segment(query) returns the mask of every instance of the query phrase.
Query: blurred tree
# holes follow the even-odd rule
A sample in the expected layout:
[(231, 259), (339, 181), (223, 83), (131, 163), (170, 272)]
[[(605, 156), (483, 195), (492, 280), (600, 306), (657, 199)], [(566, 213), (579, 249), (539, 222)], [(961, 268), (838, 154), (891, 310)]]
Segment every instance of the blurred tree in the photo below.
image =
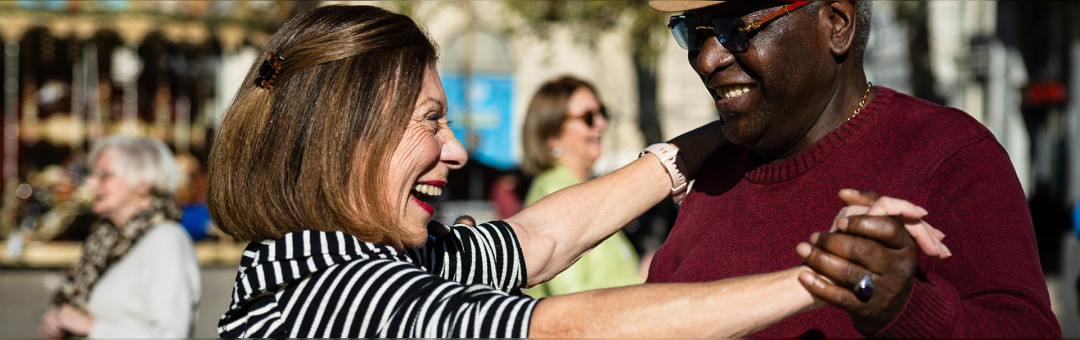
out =
[(924, 0), (919, 1), (903, 1), (895, 3), (897, 20), (906, 25), (909, 36), (907, 43), (909, 50), (909, 61), (911, 68), (911, 79), (915, 96), (929, 101), (944, 105), (946, 100), (935, 89), (935, 79), (932, 68), (930, 57), (928, 1)]
[[(525, 23), (524, 32), (544, 37), (552, 27), (562, 25), (575, 27), (575, 38), (593, 47), (602, 33), (613, 32), (625, 32), (628, 36), (637, 83), (638, 93), (638, 125), (646, 144), (663, 141), (662, 131), (658, 115), (656, 70), (662, 44), (667, 43), (664, 39), (666, 31), (662, 27), (666, 13), (655, 11), (649, 8), (646, 0), (612, 1), (578, 0), (544, 1), (528, 0), (504, 0), (507, 9), (521, 17)], [(518, 33), (516, 28), (506, 28), (510, 34)]]
[(420, 4), (424, 0), (396, 0), (394, 1), (383, 1), (380, 5), (387, 9), (400, 14), (405, 15), (411, 18), (416, 18), (417, 10)]

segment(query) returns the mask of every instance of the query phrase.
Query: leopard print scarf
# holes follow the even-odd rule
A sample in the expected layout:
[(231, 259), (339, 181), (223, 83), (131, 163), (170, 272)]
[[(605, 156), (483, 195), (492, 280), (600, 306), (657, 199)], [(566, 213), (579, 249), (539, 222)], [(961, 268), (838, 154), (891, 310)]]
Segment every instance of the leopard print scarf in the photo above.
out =
[(52, 303), (56, 308), (69, 303), (85, 312), (91, 290), (97, 281), (111, 265), (122, 259), (137, 241), (147, 232), (156, 225), (167, 220), (177, 221), (181, 216), (181, 210), (171, 197), (155, 197), (148, 208), (138, 213), (128, 222), (123, 227), (119, 228), (106, 218), (101, 219), (96, 229), (86, 240), (81, 258), (66, 274), (67, 280), (53, 296)]

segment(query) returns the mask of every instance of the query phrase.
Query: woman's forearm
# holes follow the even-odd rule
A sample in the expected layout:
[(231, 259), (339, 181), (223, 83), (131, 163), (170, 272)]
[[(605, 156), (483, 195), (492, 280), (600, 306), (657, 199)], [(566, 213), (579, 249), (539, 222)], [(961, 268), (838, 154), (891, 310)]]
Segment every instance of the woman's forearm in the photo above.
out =
[[(668, 196), (672, 194), (673, 176), (669, 174), (659, 157), (648, 156), (640, 158), (616, 171), (587, 182), (558, 191), (536, 202), (506, 221), (513, 227), (521, 242), (528, 270), (528, 286), (545, 281), (565, 269), (587, 251)], [(726, 143), (720, 122), (715, 121), (678, 136), (670, 141), (686, 165), (684, 176), (691, 178), (712, 152)]]
[(820, 306), (797, 280), (798, 272), (810, 270), (801, 266), (787, 270), (705, 283), (682, 283), (648, 284), (583, 292), (544, 299), (537, 306), (531, 319), (529, 337), (737, 337), (749, 334), (791, 316)]
[(506, 220), (515, 230), (521, 243), (528, 270), (528, 284), (531, 285), (545, 281), (569, 266), (586, 251), (590, 249), (669, 195), (672, 181), (656, 157), (641, 157), (620, 169), (587, 182), (566, 188), (547, 196)]

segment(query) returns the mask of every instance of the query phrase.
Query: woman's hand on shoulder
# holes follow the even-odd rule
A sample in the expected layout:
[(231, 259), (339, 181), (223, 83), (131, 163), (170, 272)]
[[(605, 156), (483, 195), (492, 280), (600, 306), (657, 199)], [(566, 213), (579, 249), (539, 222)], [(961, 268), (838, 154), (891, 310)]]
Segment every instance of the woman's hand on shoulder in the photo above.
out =
[(681, 156), (686, 167), (688, 179), (694, 179), (697, 171), (704, 163), (708, 156), (728, 142), (722, 130), (723, 126), (722, 121), (718, 119), (671, 139), (668, 143), (675, 145), (679, 150), (679, 155)]
[(476, 222), (474, 218), (469, 215), (462, 215), (455, 219), (454, 223), (455, 225), (460, 224), (466, 225), (471, 227), (475, 227), (476, 226)]
[(47, 338), (61, 338), (64, 334), (61, 324), (58, 317), (58, 310), (54, 309), (50, 309), (43, 314), (39, 328), (40, 336)]

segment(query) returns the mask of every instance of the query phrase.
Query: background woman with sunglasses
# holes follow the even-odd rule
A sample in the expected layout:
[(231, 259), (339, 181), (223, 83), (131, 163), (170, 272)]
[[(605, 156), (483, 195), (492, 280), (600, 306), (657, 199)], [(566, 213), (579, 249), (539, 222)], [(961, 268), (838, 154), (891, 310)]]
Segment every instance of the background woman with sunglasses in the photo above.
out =
[[(522, 166), (524, 173), (535, 177), (525, 198), (524, 204), (529, 205), (556, 191), (591, 179), (591, 168), (602, 153), (602, 138), (608, 124), (607, 115), (593, 84), (570, 76), (563, 76), (544, 83), (533, 96), (526, 114), (523, 133), (524, 160)], [(587, 290), (623, 286), (642, 283), (644, 279), (639, 270), (639, 259), (627, 236), (620, 230), (597, 246), (570, 267), (549, 281), (523, 291), (534, 298), (566, 294)]]

